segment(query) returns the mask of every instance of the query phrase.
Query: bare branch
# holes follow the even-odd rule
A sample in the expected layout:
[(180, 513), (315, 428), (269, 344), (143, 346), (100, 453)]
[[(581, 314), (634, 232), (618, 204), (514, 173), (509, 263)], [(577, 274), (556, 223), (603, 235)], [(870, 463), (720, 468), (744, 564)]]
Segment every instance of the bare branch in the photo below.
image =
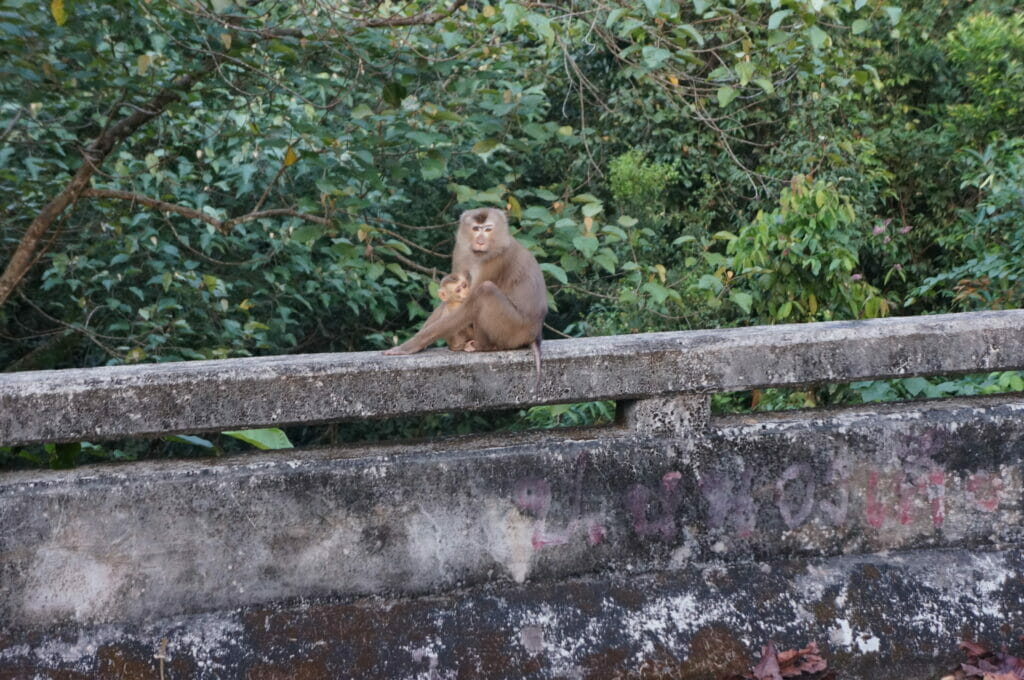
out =
[(404, 256), (398, 252), (392, 247), (386, 244), (377, 245), (378, 248), (386, 248), (389, 256), (393, 257), (403, 264), (407, 267), (428, 275), (436, 279), (445, 272), (434, 268), (429, 268), (419, 264)]
[(174, 212), (189, 218), (200, 220), (209, 224), (219, 231), (226, 232), (225, 224), (210, 215), (188, 207), (170, 203), (130, 192), (104, 189), (85, 189), (78, 195), (83, 198), (110, 198), (123, 200), (138, 204), (164, 212)]

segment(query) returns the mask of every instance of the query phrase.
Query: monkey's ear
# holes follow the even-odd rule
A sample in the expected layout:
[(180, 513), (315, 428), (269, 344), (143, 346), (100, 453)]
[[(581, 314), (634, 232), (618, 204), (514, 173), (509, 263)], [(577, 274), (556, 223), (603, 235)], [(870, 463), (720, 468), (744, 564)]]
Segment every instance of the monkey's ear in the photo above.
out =
[(443, 302), (447, 302), (449, 297), (449, 292), (447, 287), (439, 287), (438, 292), (438, 298)]

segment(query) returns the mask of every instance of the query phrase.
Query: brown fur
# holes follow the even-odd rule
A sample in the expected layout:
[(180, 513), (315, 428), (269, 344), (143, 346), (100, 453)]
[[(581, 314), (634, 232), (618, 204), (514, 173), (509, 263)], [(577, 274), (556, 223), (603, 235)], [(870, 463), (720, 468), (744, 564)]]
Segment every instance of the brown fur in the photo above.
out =
[(418, 352), (436, 341), (472, 327), (475, 349), (484, 351), (513, 349), (529, 347), (533, 350), (538, 379), (540, 375), (540, 346), (542, 325), (547, 312), (547, 296), (543, 275), (533, 255), (510, 235), (504, 212), (491, 208), (483, 208), (464, 212), (461, 217), (452, 258), (452, 272), (467, 272), (472, 283), (467, 301), (449, 314), (434, 312), (415, 336), (401, 345), (385, 352), (385, 354), (409, 354)]
[[(469, 273), (450, 273), (440, 280), (438, 291), (438, 296), (444, 304), (438, 307), (436, 311), (440, 310), (441, 315), (449, 315), (459, 308), (468, 298), (471, 284)], [(453, 334), (443, 338), (452, 351), (460, 351), (466, 349), (467, 343), (472, 343), (474, 336), (471, 326), (459, 330)], [(471, 345), (472, 349), (466, 351), (471, 351), (475, 350), (475, 345)]]

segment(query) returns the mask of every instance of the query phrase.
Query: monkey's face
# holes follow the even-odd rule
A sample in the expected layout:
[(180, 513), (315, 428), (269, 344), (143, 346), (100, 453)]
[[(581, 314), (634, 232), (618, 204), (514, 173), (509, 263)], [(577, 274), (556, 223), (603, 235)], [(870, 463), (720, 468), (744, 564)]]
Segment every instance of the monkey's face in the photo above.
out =
[(487, 253), (491, 247), (494, 230), (494, 223), (490, 219), (482, 223), (474, 223), (470, 225), (472, 239), (471, 244), (471, 248), (473, 252), (482, 253)]
[(437, 293), (439, 299), (443, 302), (462, 303), (468, 297), (470, 284), (469, 279), (467, 275), (449, 275), (444, 278), (439, 286)]
[(492, 208), (465, 211), (461, 217), (457, 241), (465, 250), (479, 256), (486, 260), (499, 255), (508, 247), (510, 239), (506, 218), (503, 212)]
[(468, 296), (470, 287), (468, 278), (464, 276), (459, 276), (451, 287), (451, 296), (454, 301), (459, 302), (464, 302)]

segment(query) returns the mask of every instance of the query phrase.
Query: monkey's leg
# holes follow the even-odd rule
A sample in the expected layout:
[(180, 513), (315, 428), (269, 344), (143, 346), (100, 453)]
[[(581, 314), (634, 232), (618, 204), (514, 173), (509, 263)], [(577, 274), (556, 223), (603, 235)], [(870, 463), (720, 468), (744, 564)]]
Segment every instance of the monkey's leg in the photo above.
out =
[[(383, 352), (388, 355), (412, 354), (422, 350), (437, 340), (448, 337), (462, 329), (468, 327), (472, 322), (472, 315), (475, 311), (473, 303), (468, 303), (449, 313), (432, 314), (417, 333), (403, 344)], [(437, 309), (443, 309), (442, 305)]]
[[(415, 353), (430, 343), (426, 343), (418, 349), (410, 349), (411, 343), (422, 335), (429, 328), (433, 328), (440, 320), (446, 316), (451, 316), (445, 314), (446, 307), (446, 303), (440, 303), (432, 312), (424, 323), (420, 330), (414, 337), (402, 344), (384, 351), (383, 354), (388, 355), (398, 355)], [(433, 338), (436, 340), (440, 335)]]
[(530, 345), (535, 339), (539, 330), (539, 321), (522, 314), (493, 282), (484, 281), (475, 292), (478, 312), (474, 320), (474, 331), (477, 350), (491, 350), (514, 349)]

